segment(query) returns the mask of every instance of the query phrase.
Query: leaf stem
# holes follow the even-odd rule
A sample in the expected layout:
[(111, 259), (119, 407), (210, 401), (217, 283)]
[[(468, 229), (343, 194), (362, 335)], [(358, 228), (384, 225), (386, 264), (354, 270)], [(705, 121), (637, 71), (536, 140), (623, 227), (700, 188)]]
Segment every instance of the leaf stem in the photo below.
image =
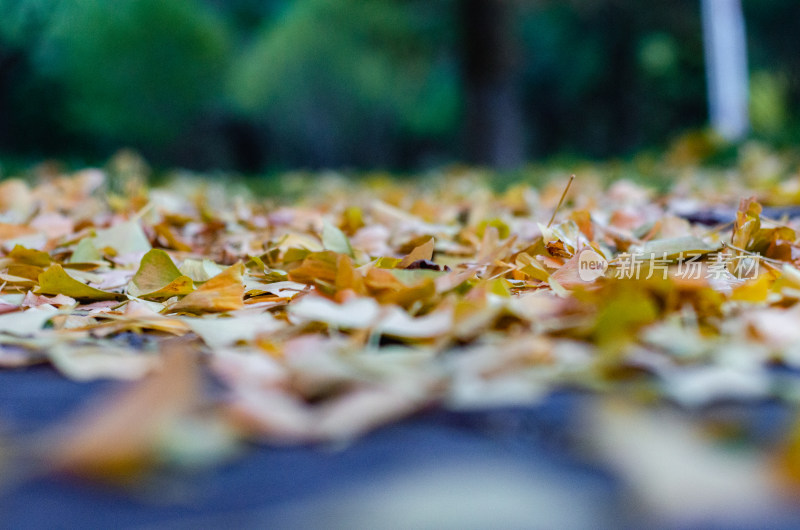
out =
[(554, 221), (555, 217), (563, 202), (569, 190), (572, 183), (575, 178), (575, 174), (572, 174), (562, 194), (558, 203), (547, 225), (547, 229), (551, 226)]

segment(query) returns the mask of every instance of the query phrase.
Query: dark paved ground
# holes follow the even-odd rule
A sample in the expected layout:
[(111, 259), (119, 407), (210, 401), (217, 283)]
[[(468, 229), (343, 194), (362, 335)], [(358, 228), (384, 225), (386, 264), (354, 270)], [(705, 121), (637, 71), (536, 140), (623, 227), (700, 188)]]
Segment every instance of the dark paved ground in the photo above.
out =
[[(589, 397), (575, 393), (559, 393), (537, 407), (466, 413), (431, 411), (373, 433), (347, 447), (248, 447), (241, 457), (214, 469), (163, 473), (132, 490), (104, 487), (64, 477), (49, 476), (29, 479), (0, 491), (0, 528), (207, 528), (230, 527), (290, 528), (504, 528), (607, 528), (653, 526), (625, 497), (620, 481), (609, 471), (594, 466), (578, 457), (577, 411)], [(46, 366), (20, 371), (0, 372), (0, 423), (18, 439), (45, 427), (113, 383), (78, 384), (65, 379)], [(753, 436), (770, 437), (787, 419), (787, 410), (773, 402), (735, 411)], [(789, 514), (776, 514), (766, 526), (791, 528), (797, 521)], [(742, 529), (757, 523), (745, 521)]]

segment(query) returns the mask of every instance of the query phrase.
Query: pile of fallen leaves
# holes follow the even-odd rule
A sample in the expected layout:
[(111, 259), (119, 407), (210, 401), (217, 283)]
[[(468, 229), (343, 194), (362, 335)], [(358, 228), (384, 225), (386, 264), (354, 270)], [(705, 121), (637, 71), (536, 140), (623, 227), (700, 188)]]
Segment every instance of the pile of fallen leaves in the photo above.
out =
[[(219, 180), (179, 177), (160, 187), (145, 187), (143, 166), (128, 156), (108, 170), (89, 169), (67, 174), (42, 169), (36, 180), (6, 179), (0, 185), (0, 368), (16, 369), (47, 362), (66, 377), (81, 381), (103, 378), (140, 380), (62, 425), (42, 450), (55, 465), (84, 472), (127, 473), (179, 446), (179, 458), (204, 458), (231, 439), (289, 443), (345, 440), (429, 406), (466, 408), (533, 403), (559, 388), (622, 393), (642, 402), (667, 401), (691, 408), (720, 400), (775, 398), (793, 404), (800, 400), (800, 384), (774, 374), (773, 366), (800, 367), (800, 221), (782, 206), (800, 202), (800, 172), (782, 157), (757, 149), (745, 153), (736, 167), (714, 171), (687, 165), (671, 166), (672, 190), (662, 194), (625, 179), (603, 185), (596, 169), (581, 170), (568, 194), (566, 174), (538, 187), (523, 181), (496, 193), (481, 174), (459, 169), (408, 182), (377, 176), (354, 181), (327, 174), (306, 181), (305, 193), (290, 205)], [(580, 255), (589, 249), (608, 266), (588, 281), (580, 275)], [(637, 255), (657, 255), (659, 262), (643, 260), (636, 276), (620, 273), (625, 258)], [(790, 473), (800, 476), (800, 458), (788, 458)], [(744, 261), (757, 273), (744, 277), (735, 265)], [(683, 273), (690, 260), (700, 273), (688, 279)], [(761, 202), (779, 217), (765, 216)]]

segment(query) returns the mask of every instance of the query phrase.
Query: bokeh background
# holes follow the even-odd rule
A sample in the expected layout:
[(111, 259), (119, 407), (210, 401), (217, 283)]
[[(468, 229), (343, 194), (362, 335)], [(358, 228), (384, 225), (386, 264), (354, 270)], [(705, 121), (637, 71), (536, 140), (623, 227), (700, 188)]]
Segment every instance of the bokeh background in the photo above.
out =
[[(133, 147), (158, 167), (179, 166), (200, 170), (222, 169), (253, 173), (292, 168), (342, 168), (408, 171), (460, 161), (505, 168), (558, 155), (597, 158), (629, 156), (644, 149), (660, 149), (682, 132), (703, 127), (708, 122), (699, 0), (531, 0), (527, 1), (453, 0), (0, 0), (0, 160), (10, 163), (57, 157), (80, 164), (104, 160), (120, 147)], [(800, 58), (796, 41), (800, 30), (800, 3), (795, 0), (744, 0), (750, 73), (752, 135), (778, 145), (794, 143), (800, 135)]]

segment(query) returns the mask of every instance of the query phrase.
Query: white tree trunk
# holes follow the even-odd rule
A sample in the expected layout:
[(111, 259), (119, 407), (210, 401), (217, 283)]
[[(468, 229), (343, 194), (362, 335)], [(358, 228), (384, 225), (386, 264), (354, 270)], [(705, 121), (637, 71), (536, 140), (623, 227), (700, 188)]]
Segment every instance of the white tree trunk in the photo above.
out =
[(748, 79), (746, 37), (744, 17), (740, 0), (702, 0), (702, 15), (710, 117), (712, 128), (728, 141), (738, 141), (745, 137), (749, 129), (748, 106)]

